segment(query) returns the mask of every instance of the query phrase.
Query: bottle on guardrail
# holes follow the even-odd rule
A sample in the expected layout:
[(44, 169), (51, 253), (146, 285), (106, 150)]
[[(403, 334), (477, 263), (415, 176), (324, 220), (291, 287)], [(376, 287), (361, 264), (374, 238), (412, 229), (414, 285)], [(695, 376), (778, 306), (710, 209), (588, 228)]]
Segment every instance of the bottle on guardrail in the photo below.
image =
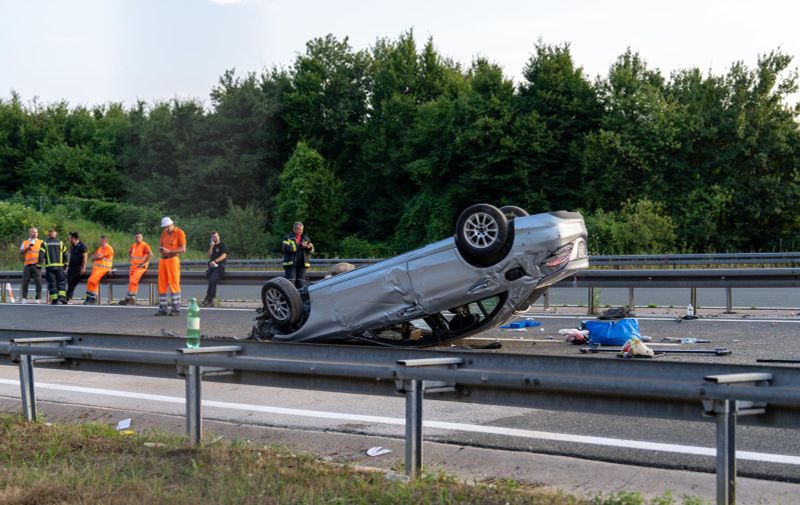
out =
[(196, 301), (196, 298), (191, 298), (187, 310), (187, 322), (186, 345), (187, 348), (200, 348), (200, 309)]

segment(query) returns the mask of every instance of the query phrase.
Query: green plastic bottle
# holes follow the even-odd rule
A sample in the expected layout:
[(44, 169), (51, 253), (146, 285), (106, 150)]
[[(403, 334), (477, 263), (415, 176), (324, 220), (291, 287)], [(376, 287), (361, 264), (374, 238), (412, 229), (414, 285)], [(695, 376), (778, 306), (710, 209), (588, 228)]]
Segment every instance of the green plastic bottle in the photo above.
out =
[(190, 302), (187, 309), (187, 322), (186, 345), (187, 348), (200, 348), (200, 308), (197, 303), (195, 298), (190, 298)]

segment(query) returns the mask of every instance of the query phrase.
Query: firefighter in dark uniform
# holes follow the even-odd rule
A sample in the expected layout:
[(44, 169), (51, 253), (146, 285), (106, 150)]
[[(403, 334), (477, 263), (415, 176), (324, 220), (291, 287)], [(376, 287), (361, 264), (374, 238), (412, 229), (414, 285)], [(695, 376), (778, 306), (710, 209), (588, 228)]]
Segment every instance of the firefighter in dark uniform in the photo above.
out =
[(293, 227), (292, 232), (283, 238), (282, 246), (282, 250), (284, 254), (283, 263), (286, 278), (293, 282), (298, 289), (304, 288), (306, 283), (305, 279), (306, 269), (310, 267), (310, 256), (314, 251), (314, 247), (308, 236), (304, 234), (304, 225), (300, 222), (296, 222)]
[(48, 286), (49, 298), (51, 304), (56, 304), (58, 303), (67, 304), (66, 291), (66, 276), (64, 270), (69, 260), (69, 256), (66, 245), (58, 238), (55, 230), (51, 229), (48, 232), (48, 239), (43, 243), (44, 255), (44, 262), (45, 274)]

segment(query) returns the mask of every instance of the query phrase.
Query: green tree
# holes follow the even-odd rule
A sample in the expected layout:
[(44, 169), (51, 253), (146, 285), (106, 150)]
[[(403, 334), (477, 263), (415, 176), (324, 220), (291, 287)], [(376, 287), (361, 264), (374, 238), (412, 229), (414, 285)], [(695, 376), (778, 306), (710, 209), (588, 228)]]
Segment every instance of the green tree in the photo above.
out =
[(27, 182), (26, 189), (34, 194), (55, 196), (71, 194), (88, 198), (118, 198), (124, 190), (120, 176), (112, 156), (102, 153), (97, 153), (88, 146), (70, 146), (63, 142), (44, 147), (40, 147), (34, 157), (28, 158), (21, 168), (20, 172)]
[[(546, 45), (540, 41), (523, 71), (524, 80), (520, 86), (516, 101), (518, 118), (516, 135), (525, 147), (520, 151), (519, 162), (523, 164), (532, 188), (545, 196), (551, 208), (575, 208), (583, 203), (583, 195), (575, 189), (583, 186), (583, 180), (580, 163), (586, 135), (598, 129), (604, 112), (595, 90), (585, 76), (582, 68), (574, 64), (568, 44), (558, 45)], [(543, 202), (534, 200), (524, 202), (530, 210), (545, 210)]]
[(340, 237), (341, 226), (346, 217), (342, 210), (343, 198), (342, 183), (337, 179), (320, 154), (303, 142), (299, 142), (284, 168), (279, 181), (279, 191), (276, 197), (276, 212), (273, 233), (281, 236), (291, 231), (294, 222), (303, 221), (306, 231), (310, 235), (318, 253), (324, 256), (333, 256), (338, 248), (337, 241)]
[(484, 201), (499, 204), (520, 204), (519, 199), (530, 193), (529, 180), (523, 166), (518, 163), (520, 144), (514, 134), (515, 120), (513, 108), (514, 87), (512, 82), (504, 77), (500, 67), (483, 59), (477, 59), (465, 77), (465, 85), (455, 97), (445, 95), (420, 107), (418, 119), (411, 134), (415, 146), (413, 160), (405, 166), (419, 191), (409, 200), (393, 243), (399, 249), (405, 249), (452, 234), (453, 226), (460, 211), (471, 204)]
[(18, 93), (12, 91), (11, 99), (7, 101), (0, 99), (0, 192), (14, 192), (20, 190), (26, 182), (19, 171), (24, 161), (34, 153), (39, 135), (34, 119), (29, 111), (24, 108)]
[(187, 211), (209, 213), (208, 200), (210, 188), (215, 200), (229, 200), (241, 207), (255, 202), (264, 212), (269, 211), (282, 164), (288, 156), (285, 140), (285, 125), (280, 116), (281, 112), (280, 97), (288, 82), (286, 75), (277, 71), (265, 72), (258, 76), (253, 72), (242, 78), (236, 78), (232, 69), (225, 73), (211, 93), (213, 112), (203, 117), (198, 134), (200, 140), (179, 168), (179, 177), (184, 197), (182, 208)]
[[(405, 167), (415, 159), (413, 125), (418, 121), (421, 107), (445, 95), (455, 95), (464, 81), (458, 67), (438, 54), (431, 39), (418, 51), (412, 31), (407, 31), (396, 40), (379, 39), (372, 50), (369, 78), (372, 88), (370, 100), (371, 108), (363, 133), (360, 156), (348, 179), (348, 213), (352, 216), (351, 229), (372, 240), (385, 241), (397, 226), (406, 203), (418, 190)], [(369, 199), (360, 196), (370, 195)]]
[(296, 58), (292, 70), (290, 87), (284, 95), (283, 117), (288, 126), (289, 139), (295, 142), (302, 140), (319, 152), (324, 158), (332, 163), (338, 175), (347, 175), (357, 156), (360, 148), (360, 136), (368, 110), (369, 83), (368, 78), (369, 54), (365, 51), (353, 51), (347, 37), (340, 41), (330, 34), (322, 38), (316, 38), (307, 43), (305, 52)]
[(681, 147), (677, 137), (684, 117), (681, 113), (681, 107), (669, 98), (664, 91), (665, 82), (659, 71), (648, 69), (646, 63), (639, 55), (628, 50), (612, 66), (607, 79), (599, 83), (599, 95), (605, 110), (598, 130), (589, 134), (586, 139), (586, 146), (582, 155), (582, 171), (586, 183), (584, 200), (592, 208), (606, 208), (618, 206), (629, 198), (648, 198), (660, 200), (667, 187), (664, 182), (665, 176), (672, 168), (671, 163), (674, 155)]
[[(800, 194), (800, 132), (797, 121), (800, 108), (790, 105), (790, 96), (798, 91), (797, 72), (788, 70), (793, 58), (780, 52), (771, 52), (759, 58), (756, 68), (750, 70), (742, 63), (735, 63), (724, 77), (702, 77), (698, 70), (682, 72), (673, 82), (670, 91), (686, 108), (691, 119), (682, 130), (684, 148), (676, 157), (687, 169), (682, 172), (691, 185), (689, 193), (705, 187), (706, 192), (693, 196), (698, 207), (692, 212), (681, 212), (681, 199), (672, 198), (672, 211), (683, 229), (695, 232), (688, 235), (690, 248), (696, 250), (758, 250), (775, 247), (798, 233), (795, 208)], [(692, 228), (698, 222), (707, 221), (709, 214), (697, 219), (709, 205), (716, 220), (707, 226), (713, 233), (703, 233)], [(680, 180), (667, 180), (667, 187), (679, 188)]]

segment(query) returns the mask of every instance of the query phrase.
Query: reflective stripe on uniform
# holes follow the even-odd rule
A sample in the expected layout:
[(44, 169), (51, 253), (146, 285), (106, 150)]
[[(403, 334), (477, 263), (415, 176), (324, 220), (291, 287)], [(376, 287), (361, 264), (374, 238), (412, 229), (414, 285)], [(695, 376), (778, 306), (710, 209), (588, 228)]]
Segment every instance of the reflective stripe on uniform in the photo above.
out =
[(145, 241), (140, 244), (133, 243), (129, 249), (129, 253), (131, 260), (131, 266), (140, 266), (144, 263), (148, 256), (148, 252), (152, 255), (152, 251), (150, 247)]
[(292, 250), (293, 253), (297, 252), (297, 245), (295, 241), (293, 240), (288, 240), (288, 239), (282, 243), (291, 246)]
[(111, 269), (112, 265), (112, 260), (107, 258), (101, 258), (103, 259), (96, 260), (94, 261), (94, 265), (98, 267), (109, 269)]

